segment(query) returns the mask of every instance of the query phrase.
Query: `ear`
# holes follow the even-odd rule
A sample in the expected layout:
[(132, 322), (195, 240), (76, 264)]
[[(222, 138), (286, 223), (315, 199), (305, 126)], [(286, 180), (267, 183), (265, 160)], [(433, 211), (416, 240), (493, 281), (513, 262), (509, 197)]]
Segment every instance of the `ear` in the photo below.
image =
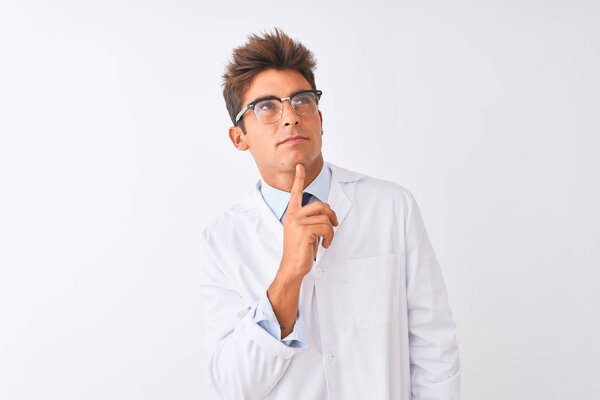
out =
[(321, 131), (321, 135), (323, 135), (323, 119), (321, 110), (318, 110), (319, 118), (320, 116)]
[(242, 131), (240, 127), (236, 126), (231, 126), (229, 129), (229, 136), (231, 141), (236, 148), (241, 151), (246, 151), (249, 147), (246, 141), (246, 135)]

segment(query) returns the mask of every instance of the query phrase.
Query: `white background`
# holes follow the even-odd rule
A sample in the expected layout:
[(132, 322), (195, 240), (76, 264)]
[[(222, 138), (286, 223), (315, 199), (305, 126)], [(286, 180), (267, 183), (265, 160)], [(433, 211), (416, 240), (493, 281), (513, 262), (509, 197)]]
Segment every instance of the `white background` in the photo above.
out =
[(228, 1), (206, 6), (197, 1), (102, 1), (2, 2), (0, 13), (0, 399), (213, 399), (205, 367), (200, 315), (198, 239), (203, 227), (254, 185), (259, 176), (249, 152), (236, 151), (227, 137), (229, 121), (221, 91), (221, 75), (233, 47), (244, 44), (247, 34), (278, 26), (313, 50), (318, 61), (316, 84), (323, 92), (324, 158), (340, 166), (399, 183), (413, 192), (420, 206), (447, 283), (450, 303), (458, 328), (464, 399), (600, 399), (599, 367), (600, 347), (599, 171), (600, 99), (600, 6), (594, 1), (536, 1), (286, 2)]

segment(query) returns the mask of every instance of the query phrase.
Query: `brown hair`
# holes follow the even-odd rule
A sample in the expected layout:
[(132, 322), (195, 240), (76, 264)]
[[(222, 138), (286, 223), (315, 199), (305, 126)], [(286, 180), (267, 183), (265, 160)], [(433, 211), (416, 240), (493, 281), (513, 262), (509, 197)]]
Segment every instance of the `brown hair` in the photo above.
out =
[[(231, 61), (227, 64), (225, 72), (222, 76), (223, 80), (223, 94), (228, 112), (233, 123), (235, 124), (235, 117), (242, 107), (243, 97), (253, 78), (261, 71), (272, 68), (280, 70), (291, 68), (298, 70), (306, 79), (314, 90), (316, 86), (313, 72), (316, 67), (316, 62), (311, 51), (299, 42), (292, 39), (276, 26), (273, 32), (265, 33), (261, 36), (254, 34), (249, 35), (247, 43), (233, 50)], [(244, 133), (246, 134), (242, 119), (238, 123)]]

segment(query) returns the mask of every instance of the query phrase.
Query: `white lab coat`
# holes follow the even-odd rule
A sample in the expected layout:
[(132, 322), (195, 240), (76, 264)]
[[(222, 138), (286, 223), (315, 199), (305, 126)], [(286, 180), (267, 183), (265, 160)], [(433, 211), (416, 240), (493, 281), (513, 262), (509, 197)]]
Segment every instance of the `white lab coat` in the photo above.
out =
[(201, 280), (206, 343), (209, 356), (208, 371), (212, 382), (218, 393), (225, 399), (392, 399), (409, 400), (460, 399), (460, 371), (455, 325), (449, 308), (446, 287), (418, 207), (411, 193), (400, 185), (361, 174), (327, 163), (333, 172), (328, 204), (336, 213), (339, 222), (329, 249), (320, 246), (312, 271), (303, 279), (299, 303), (309, 343), (306, 349), (287, 347), (251, 320), (256, 305), (276, 275), (282, 255), (283, 227), (262, 199), (257, 184), (241, 201), (226, 211), (204, 230), (201, 241), (203, 258)]

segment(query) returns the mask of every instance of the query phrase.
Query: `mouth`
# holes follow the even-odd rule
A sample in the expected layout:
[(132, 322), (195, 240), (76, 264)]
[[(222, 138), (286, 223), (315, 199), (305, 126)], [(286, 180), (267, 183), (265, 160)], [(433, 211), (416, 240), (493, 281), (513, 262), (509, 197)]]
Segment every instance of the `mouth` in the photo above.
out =
[(291, 136), (287, 138), (283, 141), (279, 143), (282, 144), (290, 144), (302, 142), (306, 140), (307, 140), (307, 138), (300, 136)]

